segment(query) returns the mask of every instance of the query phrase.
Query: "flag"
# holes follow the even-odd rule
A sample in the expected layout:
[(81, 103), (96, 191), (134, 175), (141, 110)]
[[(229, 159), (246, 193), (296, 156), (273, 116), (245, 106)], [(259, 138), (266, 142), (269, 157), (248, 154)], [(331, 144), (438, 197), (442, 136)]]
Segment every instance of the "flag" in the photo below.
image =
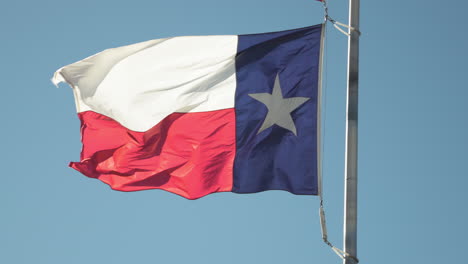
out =
[(117, 191), (136, 191), (150, 189), (162, 189), (190, 199), (196, 199), (214, 192), (252, 193), (270, 190), (284, 190), (295, 194), (318, 195), (319, 75), (322, 32), (322, 24), (304, 28), (263, 34), (212, 36), (189, 36), (158, 39), (106, 50), (57, 70), (51, 80), (56, 84), (66, 82), (72, 87), (81, 128), (83, 146), (79, 162), (71, 162), (69, 166), (89, 177), (99, 179)]

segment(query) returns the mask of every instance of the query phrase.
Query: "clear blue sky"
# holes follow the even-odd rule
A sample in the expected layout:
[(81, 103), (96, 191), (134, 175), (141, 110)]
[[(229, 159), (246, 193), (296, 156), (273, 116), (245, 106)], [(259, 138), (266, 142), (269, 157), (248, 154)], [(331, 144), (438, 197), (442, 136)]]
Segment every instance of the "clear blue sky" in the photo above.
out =
[[(192, 202), (173, 194), (158, 190), (130, 193), (113, 192), (106, 184), (88, 178), (67, 167), (68, 161), (78, 161), (81, 147), (78, 122), (71, 89), (64, 85), (57, 90), (49, 80), (56, 69), (105, 49), (155, 38), (183, 35), (241, 34), (277, 31), (322, 23), (322, 4), (311, 0), (241, 0), (235, 1), (189, 0), (76, 1), (1, 1), (0, 8), (1, 153), (0, 214), (0, 263), (16, 264), (135, 263), (269, 263), (342, 263), (321, 240), (317, 197), (293, 195), (278, 191), (247, 195), (227, 193), (215, 194)], [(361, 46), (359, 146), (359, 257), (362, 263), (462, 263), (465, 258), (468, 216), (466, 190), (468, 183), (468, 138), (467, 35), (464, 30), (468, 4), (462, 1), (361, 1)], [(347, 38), (329, 26), (328, 31), (326, 67), (324, 186), (330, 241), (342, 247), (343, 182)], [(339, 21), (347, 22), (347, 0), (330, 0), (330, 14)]]

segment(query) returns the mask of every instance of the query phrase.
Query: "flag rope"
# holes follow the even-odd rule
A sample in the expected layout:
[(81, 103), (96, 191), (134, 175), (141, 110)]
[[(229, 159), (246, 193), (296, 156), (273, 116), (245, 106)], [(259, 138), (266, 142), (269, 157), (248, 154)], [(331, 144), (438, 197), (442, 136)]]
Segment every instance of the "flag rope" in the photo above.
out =
[(323, 0), (322, 2), (324, 9), (324, 18), (325, 22), (328, 21), (332, 23), (334, 27), (342, 33), (347, 36), (350, 36), (350, 33), (346, 32), (343, 28), (346, 28), (351, 31), (356, 31), (360, 36), (361, 34), (361, 32), (355, 28), (348, 25), (335, 20), (329, 16), (328, 9), (328, 5), (326, 0)]
[[(320, 190), (319, 192), (320, 204), (319, 211), (321, 230), (322, 238), (325, 244), (327, 244), (342, 260), (350, 258), (356, 262), (354, 263), (359, 263), (359, 260), (355, 257), (344, 251), (336, 247), (328, 240), (328, 236), (326, 223), (326, 219), (324, 207), (323, 190), (322, 183), (323, 165), (323, 155), (320, 155), (319, 158), (320, 167), (319, 172), (319, 186)], [(342, 29), (337, 26), (337, 24), (345, 27), (351, 30), (355, 30), (354, 28), (350, 27), (339, 22), (331, 18), (328, 14), (328, 6), (326, 0), (323, 0), (324, 14), (324, 21), (322, 41), (322, 48), (320, 62), (320, 72), (319, 76), (320, 80), (319, 85), (321, 90), (323, 83), (323, 79), (322, 77), (323, 73), (324, 59), (326, 22), (329, 21), (341, 32), (348, 36), (350, 35)], [(321, 146), (320, 144), (322, 154), (324, 154), (324, 142), (321, 137)], [(322, 91), (320, 91), (320, 102), (322, 99)], [(361, 32), (357, 31), (359, 34)], [(327, 133), (322, 133), (325, 135)], [(324, 74), (327, 75), (327, 72)]]
[(324, 242), (325, 243), (329, 246), (331, 247), (331, 248), (340, 258), (345, 259), (349, 258), (354, 259), (355, 263), (359, 263), (359, 259), (342, 250), (334, 246), (328, 239), (327, 229), (326, 224), (326, 220), (325, 213), (323, 205), (323, 198), (320, 194), (320, 206), (319, 211), (321, 228), (322, 234), (322, 238)]

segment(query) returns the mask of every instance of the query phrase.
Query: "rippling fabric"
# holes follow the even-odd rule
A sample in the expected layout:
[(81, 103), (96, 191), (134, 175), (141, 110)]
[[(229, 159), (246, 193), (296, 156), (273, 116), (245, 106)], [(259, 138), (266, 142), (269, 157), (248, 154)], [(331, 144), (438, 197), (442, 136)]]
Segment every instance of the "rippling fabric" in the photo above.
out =
[(269, 33), (232, 36), (210, 36), (182, 37), (154, 40), (107, 50), (59, 69), (54, 76), (53, 83), (68, 82), (73, 89), (80, 121), (83, 147), (79, 161), (70, 163), (71, 167), (89, 177), (98, 179), (118, 191), (135, 191), (151, 189), (162, 189), (190, 199), (196, 199), (215, 192), (251, 193), (269, 190), (284, 190), (296, 194), (318, 195), (319, 65), (321, 48), (322, 24), (300, 29)]

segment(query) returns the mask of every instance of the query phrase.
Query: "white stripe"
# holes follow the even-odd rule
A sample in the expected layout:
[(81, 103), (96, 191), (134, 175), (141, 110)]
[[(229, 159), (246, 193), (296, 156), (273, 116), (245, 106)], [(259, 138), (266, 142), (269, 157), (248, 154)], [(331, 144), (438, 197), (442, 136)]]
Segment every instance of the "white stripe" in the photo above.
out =
[(235, 59), (237, 48), (237, 36), (194, 36), (153, 40), (122, 47), (106, 50), (83, 60), (59, 69), (54, 75), (52, 81), (56, 84), (63, 81), (67, 82), (74, 90), (78, 113), (91, 110), (112, 118), (131, 130), (138, 131), (146, 131), (172, 113), (177, 112), (200, 112), (224, 109), (234, 107), (234, 100), (236, 84), (235, 67)]

